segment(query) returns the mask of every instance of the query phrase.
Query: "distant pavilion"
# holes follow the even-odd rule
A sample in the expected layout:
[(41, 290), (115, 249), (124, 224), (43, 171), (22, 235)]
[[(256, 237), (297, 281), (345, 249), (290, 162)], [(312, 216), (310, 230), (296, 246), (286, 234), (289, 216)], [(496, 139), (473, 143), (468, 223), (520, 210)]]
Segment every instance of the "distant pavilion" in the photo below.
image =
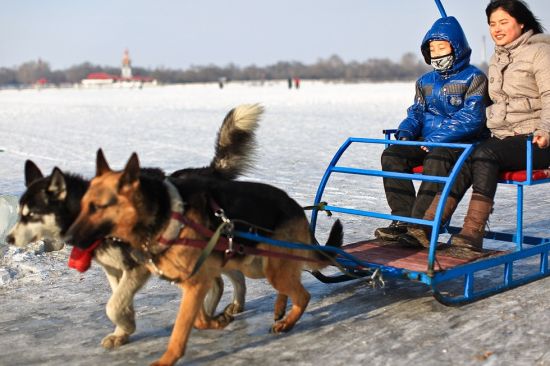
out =
[(120, 76), (110, 74), (105, 72), (91, 73), (81, 82), (83, 87), (99, 87), (103, 86), (124, 87), (141, 87), (146, 84), (149, 85), (155, 85), (158, 83), (154, 78), (146, 76), (132, 76), (131, 60), (128, 49), (126, 49), (123, 55)]

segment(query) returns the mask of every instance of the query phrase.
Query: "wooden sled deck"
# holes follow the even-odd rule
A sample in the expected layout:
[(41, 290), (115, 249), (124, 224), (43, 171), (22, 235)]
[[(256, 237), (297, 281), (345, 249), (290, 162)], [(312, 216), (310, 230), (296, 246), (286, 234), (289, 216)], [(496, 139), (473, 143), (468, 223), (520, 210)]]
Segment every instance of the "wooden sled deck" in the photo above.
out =
[[(342, 247), (344, 251), (352, 255), (362, 261), (377, 265), (394, 267), (413, 272), (427, 272), (428, 255), (429, 257), (428, 249), (420, 249), (404, 247), (394, 242), (389, 242), (378, 239), (373, 239), (349, 244)], [(488, 250), (478, 253), (471, 253), (471, 255), (458, 257), (446, 249), (440, 249), (436, 251), (436, 259), (434, 271), (438, 272), (446, 270), (484, 258), (495, 256), (506, 253), (502, 251)]]

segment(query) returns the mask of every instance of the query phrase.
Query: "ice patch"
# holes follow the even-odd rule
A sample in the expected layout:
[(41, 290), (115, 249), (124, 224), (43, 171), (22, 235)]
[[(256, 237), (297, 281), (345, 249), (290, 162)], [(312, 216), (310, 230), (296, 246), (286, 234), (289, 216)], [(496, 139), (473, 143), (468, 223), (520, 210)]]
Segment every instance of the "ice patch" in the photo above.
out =
[(0, 286), (2, 286), (6, 285), (11, 281), (12, 277), (11, 273), (10, 273), (9, 269), (5, 268), (0, 268)]
[(16, 222), (18, 217), (18, 197), (13, 195), (0, 195), (0, 244), (5, 244), (5, 239), (7, 235)]
[(10, 287), (19, 285), (47, 281), (66, 274), (70, 271), (67, 266), (68, 250), (64, 249), (54, 252), (48, 253), (45, 249), (46, 242), (41, 241), (30, 244), (24, 248), (19, 248), (12, 246), (2, 246), (0, 251), (1, 255), (0, 262), (0, 288), (10, 286)]

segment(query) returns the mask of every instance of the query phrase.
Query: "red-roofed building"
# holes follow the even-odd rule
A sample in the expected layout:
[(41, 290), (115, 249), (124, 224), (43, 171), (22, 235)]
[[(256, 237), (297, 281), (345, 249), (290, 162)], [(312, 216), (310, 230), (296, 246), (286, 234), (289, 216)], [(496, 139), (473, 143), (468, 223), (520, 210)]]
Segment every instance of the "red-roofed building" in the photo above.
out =
[(125, 87), (141, 87), (145, 84), (154, 85), (158, 84), (154, 78), (146, 76), (132, 76), (131, 63), (128, 50), (125, 50), (122, 61), (121, 76), (112, 75), (104, 72), (92, 73), (82, 80), (82, 85), (86, 87), (102, 86)]

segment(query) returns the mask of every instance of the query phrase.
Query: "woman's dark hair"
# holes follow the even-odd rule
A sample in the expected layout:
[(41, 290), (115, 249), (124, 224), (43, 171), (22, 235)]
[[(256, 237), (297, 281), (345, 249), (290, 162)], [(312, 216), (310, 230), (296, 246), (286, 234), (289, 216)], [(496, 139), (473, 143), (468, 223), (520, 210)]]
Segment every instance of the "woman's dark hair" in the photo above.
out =
[(498, 9), (501, 8), (513, 17), (520, 24), (524, 24), (523, 32), (526, 32), (532, 29), (534, 34), (543, 33), (544, 29), (537, 17), (532, 13), (527, 4), (520, 0), (492, 0), (487, 6), (485, 11), (486, 13), (488, 23), (490, 23), (490, 17), (493, 12)]

